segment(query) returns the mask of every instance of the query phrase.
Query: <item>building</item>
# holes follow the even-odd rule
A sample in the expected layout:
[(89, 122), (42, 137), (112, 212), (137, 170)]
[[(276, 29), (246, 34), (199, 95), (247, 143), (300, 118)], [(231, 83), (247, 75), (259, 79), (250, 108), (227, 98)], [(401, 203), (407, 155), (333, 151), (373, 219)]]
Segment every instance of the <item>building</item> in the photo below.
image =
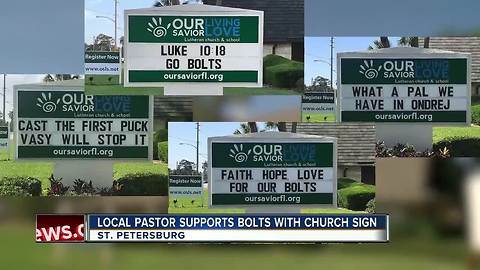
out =
[[(367, 184), (375, 184), (375, 151), (376, 139), (375, 126), (371, 123), (297, 123), (296, 133), (333, 137), (337, 137), (337, 148), (338, 170), (337, 175), (339, 178), (344, 177), (355, 179)], [(287, 124), (287, 130), (291, 130), (291, 124)]]
[(279, 55), (290, 59), (302, 62), (304, 61), (304, 0), (212, 0), (203, 0), (203, 4), (215, 5), (219, 5), (227, 7), (241, 8), (245, 9), (260, 10), (264, 11), (264, 55), (273, 54)]
[[(472, 64), (471, 68), (472, 72), (471, 76), (472, 84), (471, 91), (472, 89), (472, 96), (480, 96), (480, 37), (430, 37), (429, 42), (429, 48), (438, 49), (456, 52), (469, 53), (471, 54)], [(419, 46), (422, 47), (424, 46), (424, 39), (420, 37), (419, 42)]]
[(154, 130), (164, 129), (168, 128), (168, 121), (179, 122), (188, 122), (193, 120), (192, 97), (170, 96), (154, 96)]

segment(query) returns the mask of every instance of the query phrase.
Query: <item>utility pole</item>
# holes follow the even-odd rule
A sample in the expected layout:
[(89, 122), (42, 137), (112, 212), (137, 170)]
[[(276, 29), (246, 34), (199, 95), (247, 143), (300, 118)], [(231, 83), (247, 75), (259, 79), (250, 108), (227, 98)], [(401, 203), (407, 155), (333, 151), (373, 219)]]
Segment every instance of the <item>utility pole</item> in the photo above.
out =
[(116, 50), (117, 46), (117, 27), (118, 29), (117, 25), (118, 9), (118, 0), (114, 0), (115, 4), (115, 11), (114, 24), (115, 28), (114, 33), (114, 47)]
[(196, 125), (196, 156), (197, 154), (196, 159), (196, 169), (197, 175), (199, 172), (199, 122), (197, 122)]
[(330, 62), (330, 84), (332, 92), (333, 90), (333, 59), (334, 43), (334, 37), (331, 37), (331, 45), (330, 43), (331, 50), (330, 55), (331, 53)]
[(2, 113), (3, 122), (6, 123), (6, 114), (5, 116), (6, 112), (6, 74), (3, 74), (3, 115)]

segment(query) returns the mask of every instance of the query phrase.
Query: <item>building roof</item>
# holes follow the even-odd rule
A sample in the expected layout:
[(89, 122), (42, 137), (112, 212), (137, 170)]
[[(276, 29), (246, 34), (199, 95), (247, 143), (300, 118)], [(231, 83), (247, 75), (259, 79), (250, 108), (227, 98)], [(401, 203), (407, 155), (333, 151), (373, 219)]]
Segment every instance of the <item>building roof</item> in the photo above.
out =
[[(337, 138), (337, 148), (338, 166), (357, 166), (374, 165), (375, 159), (375, 152), (376, 136), (374, 124), (362, 123), (297, 123), (297, 133), (335, 137)], [(288, 131), (291, 129), (291, 124), (287, 124)]]
[[(221, 0), (221, 4), (222, 6), (264, 11), (264, 43), (298, 42), (303, 42), (304, 38), (304, 0), (264, 0), (260, 1), (256, 0)], [(217, 0), (203, 0), (203, 4), (216, 5)]]
[[(471, 54), (472, 64), (472, 77), (471, 75), (472, 82), (480, 83), (480, 37), (430, 37), (430, 48), (446, 50), (458, 52), (469, 53)], [(423, 39), (420, 39), (419, 44), (421, 46), (423, 46)]]

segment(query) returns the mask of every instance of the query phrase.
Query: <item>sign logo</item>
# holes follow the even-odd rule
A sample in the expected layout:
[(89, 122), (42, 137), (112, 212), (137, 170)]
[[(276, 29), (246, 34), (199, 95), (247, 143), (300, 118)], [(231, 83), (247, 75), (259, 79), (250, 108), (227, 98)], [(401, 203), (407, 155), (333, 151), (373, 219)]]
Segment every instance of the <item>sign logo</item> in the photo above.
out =
[(248, 159), (249, 154), (250, 156), (251, 150), (249, 150), (245, 152), (243, 149), (243, 144), (238, 145), (234, 143), (233, 148), (230, 149), (230, 153), (229, 156), (235, 160), (235, 162), (239, 163), (246, 162)]
[(60, 99), (59, 97), (56, 101), (52, 100), (52, 94), (50, 93), (46, 94), (42, 92), (41, 95), (41, 97), (37, 98), (37, 103), (36, 105), (41, 108), (44, 112), (49, 113), (56, 111), (57, 107), (57, 103), (58, 105), (60, 101)]
[(368, 60), (364, 60), (364, 63), (360, 65), (360, 68), (359, 73), (363, 74), (367, 79), (372, 79), (377, 78), (379, 73), (382, 68), (381, 64), (376, 70), (373, 64), (373, 60), (367, 61)]
[(163, 37), (167, 34), (167, 30), (170, 26), (171, 24), (169, 23), (166, 28), (161, 25), (162, 24), (162, 20), (159, 16), (158, 21), (153, 16), (152, 18), (152, 22), (148, 22), (148, 24), (147, 31), (151, 32), (154, 36), (158, 38)]

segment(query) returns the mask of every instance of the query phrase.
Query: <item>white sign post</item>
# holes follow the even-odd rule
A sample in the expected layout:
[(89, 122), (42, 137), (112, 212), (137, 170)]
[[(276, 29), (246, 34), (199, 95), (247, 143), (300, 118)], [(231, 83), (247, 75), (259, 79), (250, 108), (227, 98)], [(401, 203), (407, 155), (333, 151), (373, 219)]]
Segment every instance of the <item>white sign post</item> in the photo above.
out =
[(6, 160), (9, 160), (10, 158), (9, 139), (9, 127), (7, 122), (6, 126), (0, 126), (0, 150), (6, 150)]
[(305, 92), (302, 96), (302, 102), (301, 106), (302, 112), (302, 122), (335, 122), (336, 109), (335, 98), (335, 92)]
[(209, 152), (209, 207), (241, 207), (246, 208), (248, 212), (284, 212), (299, 212), (302, 207), (337, 207), (337, 183), (336, 138), (281, 132), (264, 132), (243, 135), (208, 138)]
[(132, 160), (139, 161), (152, 159), (152, 122), (153, 109), (151, 96), (94, 96), (84, 95), (83, 86), (40, 85), (16, 85), (14, 89), (16, 142), (15, 159), (22, 160), (55, 160), (54, 176), (63, 179), (65, 185), (70, 185), (77, 179), (92, 181), (95, 185), (108, 187), (112, 186), (113, 168), (113, 160)]
[(338, 119), (342, 122), (376, 122), (377, 139), (385, 141), (389, 145), (400, 143), (409, 143), (415, 145), (418, 150), (431, 149), (432, 145), (432, 125), (469, 125), (471, 120), (470, 110), (471, 90), (471, 61), (470, 54), (419, 48), (399, 48), (380, 49), (362, 52), (353, 52), (339, 53), (337, 57), (339, 97)]
[(263, 80), (263, 11), (250, 10), (204, 5), (178, 5), (167, 7), (129, 10), (125, 10), (125, 37), (124, 56), (125, 62), (124, 87), (164, 87), (164, 95), (223, 95), (223, 87), (261, 87)]
[(120, 83), (121, 63), (120, 52), (100, 51), (85, 51), (85, 85), (117, 85)]

